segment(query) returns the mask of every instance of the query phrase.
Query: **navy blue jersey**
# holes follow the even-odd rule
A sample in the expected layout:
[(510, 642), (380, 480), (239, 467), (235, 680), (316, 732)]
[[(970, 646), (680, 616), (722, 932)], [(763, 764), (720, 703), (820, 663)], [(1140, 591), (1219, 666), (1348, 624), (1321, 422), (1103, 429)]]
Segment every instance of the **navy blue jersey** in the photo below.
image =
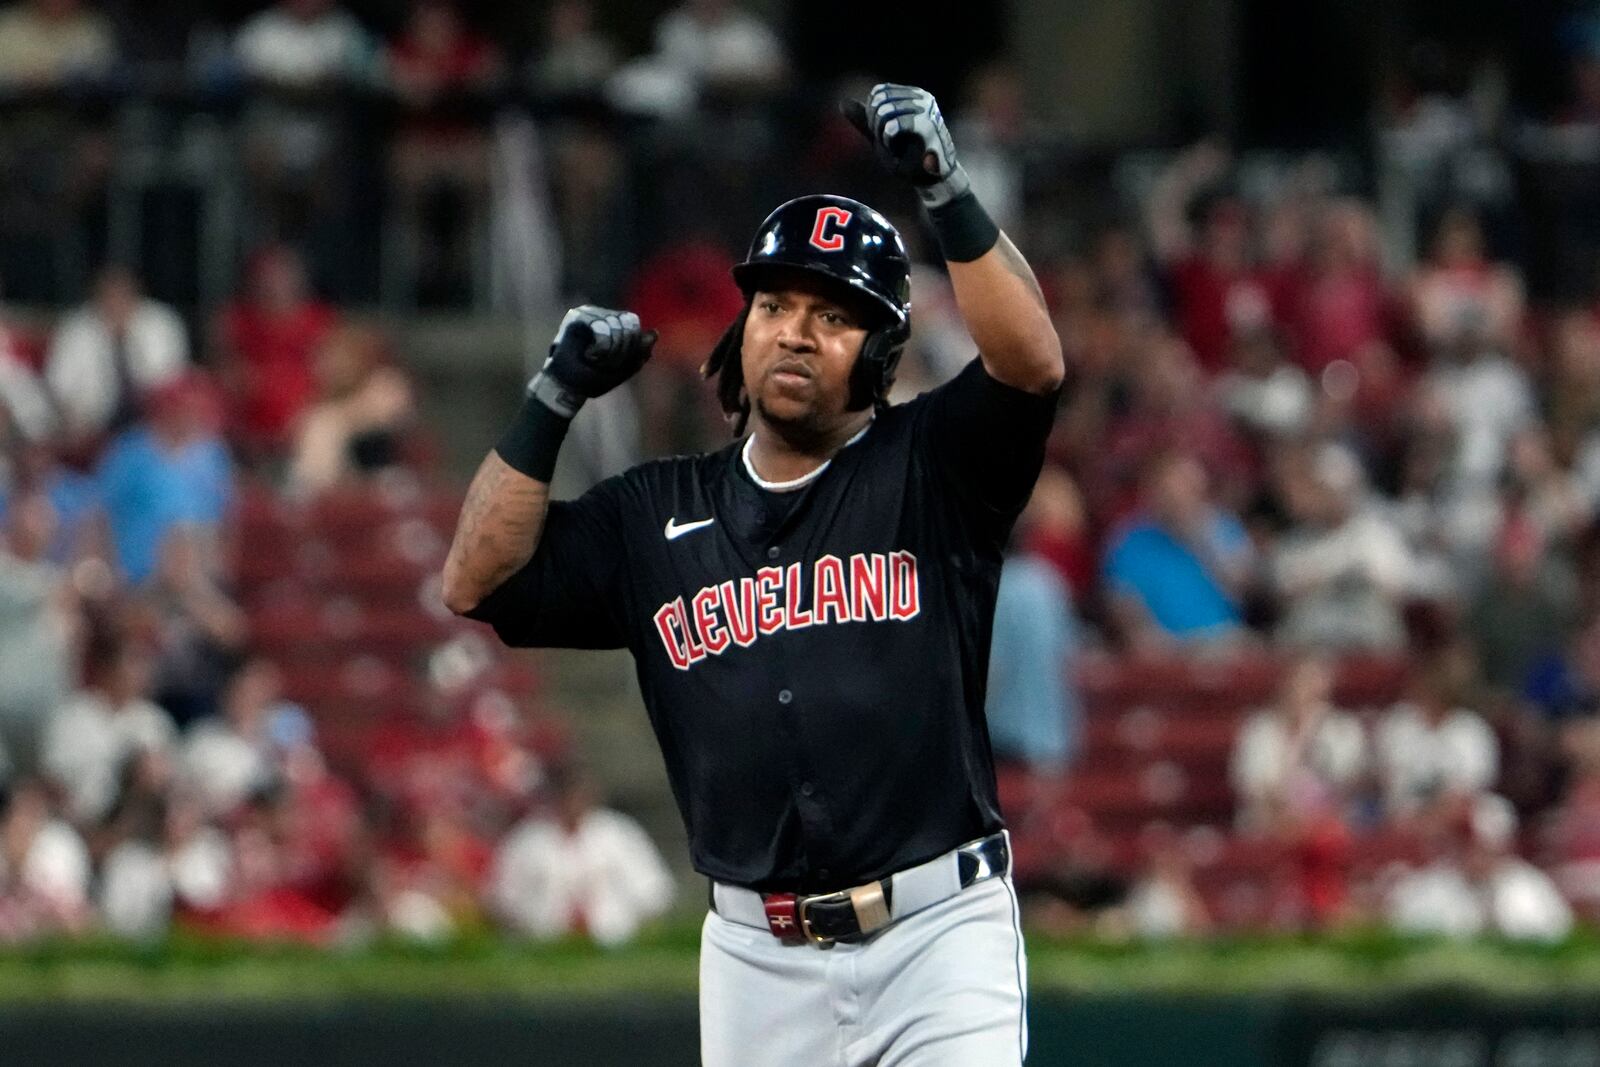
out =
[(912, 865), (1002, 827), (983, 707), (989, 645), (1003, 547), (1038, 475), (1056, 401), (998, 383), (976, 359), (951, 382), (883, 412), (807, 486), (782, 494), (760, 488), (745, 469), (740, 442), (711, 454), (652, 461), (599, 484), (575, 501), (552, 503), (534, 558), (471, 612), (513, 645), (629, 649), (686, 827), (695, 868), (717, 880), (764, 890), (824, 891), (859, 884)]

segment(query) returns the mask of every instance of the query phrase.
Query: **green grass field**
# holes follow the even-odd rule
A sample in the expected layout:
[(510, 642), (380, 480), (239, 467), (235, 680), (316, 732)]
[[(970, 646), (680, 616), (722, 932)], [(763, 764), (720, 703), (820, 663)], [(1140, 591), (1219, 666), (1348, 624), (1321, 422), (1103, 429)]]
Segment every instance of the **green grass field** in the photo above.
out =
[[(535, 946), (484, 938), (435, 947), (387, 944), (343, 951), (259, 946), (184, 938), (148, 947), (106, 942), (44, 944), (0, 954), (0, 1001), (101, 1000), (156, 1003), (181, 1000), (334, 1000), (353, 997), (476, 996), (579, 999), (628, 993), (691, 994), (696, 982), (697, 925), (661, 929), (626, 949), (608, 951), (577, 943)], [(1030, 940), (1029, 949), (1033, 992), (1221, 994), (1304, 991), (1374, 993), (1450, 986), (1511, 995), (1600, 992), (1600, 936), (1585, 934), (1553, 947), (1489, 942), (1462, 944), (1408, 941), (1385, 935), (1354, 935), (1331, 939), (1262, 938), (1134, 945)]]

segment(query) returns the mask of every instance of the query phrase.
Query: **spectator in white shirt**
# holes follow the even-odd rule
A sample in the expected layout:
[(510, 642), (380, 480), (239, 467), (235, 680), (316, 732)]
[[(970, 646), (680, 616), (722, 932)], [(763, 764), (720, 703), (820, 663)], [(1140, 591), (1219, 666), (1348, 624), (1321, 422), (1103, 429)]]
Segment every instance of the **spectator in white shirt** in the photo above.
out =
[(1434, 840), (1435, 857), (1425, 866), (1403, 875), (1391, 889), (1385, 906), (1390, 922), (1400, 933), (1468, 937), (1489, 933), (1516, 940), (1559, 941), (1573, 929), (1573, 913), (1548, 875), (1515, 854), (1513, 847), (1517, 816), (1503, 798), (1485, 795), (1472, 805), (1464, 841)]
[(376, 53), (375, 42), (352, 15), (329, 0), (282, 0), (249, 19), (239, 31), (234, 49), (247, 76), (281, 87), (310, 90), (368, 73)]
[(1328, 445), (1287, 470), (1282, 489), (1296, 524), (1282, 538), (1271, 564), (1284, 609), (1277, 636), (1289, 645), (1330, 650), (1399, 650), (1406, 636), (1400, 611), (1410, 574), (1411, 558), (1401, 532), (1369, 500), (1360, 466), (1345, 449)]
[[(1410, 298), (1416, 326), (1427, 346), (1436, 353), (1452, 354), (1464, 348), (1508, 352), (1517, 344), (1526, 307), (1521, 279), (1510, 266), (1491, 260), (1480, 222), (1469, 210), (1457, 208), (1446, 213), (1437, 224), (1429, 261), (1420, 265), (1410, 284)], [(1508, 413), (1478, 411), (1476, 416), (1493, 419)]]
[(43, 442), (57, 430), (57, 414), (43, 379), (19, 354), (14, 340), (4, 323), (0, 321), (0, 488), (16, 477), (15, 464), (10, 455), (13, 450), (26, 444)]
[(0, 941), (15, 941), (53, 933), (82, 933), (89, 917), (88, 898), (91, 870), (89, 851), (80, 835), (52, 812), (48, 791), (39, 782), (27, 781), (12, 790), (0, 822)]
[(656, 27), (654, 52), (623, 64), (606, 82), (605, 95), (614, 106), (625, 112), (665, 118), (684, 118), (707, 93), (726, 101), (759, 97), (781, 83), (789, 67), (782, 45), (774, 32), (758, 17), (737, 7), (733, 0), (689, 0), (662, 17)]
[(74, 442), (110, 435), (136, 422), (144, 394), (179, 377), (190, 365), (190, 347), (184, 324), (173, 309), (143, 295), (139, 279), (127, 268), (113, 266), (105, 270), (97, 280), (93, 300), (64, 318), (51, 339), (45, 367), (45, 379), (60, 410), (65, 434)]
[(378, 53), (376, 41), (350, 13), (330, 0), (281, 0), (247, 20), (235, 38), (234, 53), (243, 74), (255, 85), (271, 91), (250, 94), (241, 122), (244, 160), (252, 203), (251, 215), (261, 231), (306, 238), (310, 231), (339, 231), (353, 209), (355, 192), (348, 178), (358, 165), (349, 158), (352, 139), (338, 93), (374, 80)]
[(88, 685), (54, 710), (45, 729), (41, 762), (44, 771), (65, 797), (65, 812), (79, 827), (97, 827), (111, 812), (119, 796), (127, 764), (141, 753), (172, 750), (176, 741), (176, 728), (167, 713), (148, 698), (155, 665), (150, 651), (139, 642), (120, 632), (91, 635), (85, 673)]
[(1368, 764), (1367, 742), (1361, 723), (1351, 714), (1332, 706), (1333, 673), (1326, 661), (1310, 656), (1297, 660), (1285, 675), (1275, 705), (1257, 711), (1246, 721), (1235, 742), (1229, 774), (1239, 804), (1237, 820), (1242, 829), (1269, 830), (1285, 816), (1304, 816), (1323, 811), (1341, 812)]
[(1403, 821), (1429, 815), (1444, 815), (1492, 788), (1499, 773), (1498, 741), (1486, 721), (1476, 712), (1456, 703), (1457, 688), (1440, 667), (1422, 673), (1412, 687), (1411, 698), (1394, 706), (1379, 724), (1375, 740), (1380, 782), (1389, 818)]
[(264, 659), (252, 659), (243, 664), (230, 678), (223, 690), (220, 715), (196, 723), (189, 734), (182, 758), (182, 777), (209, 816), (222, 817), (234, 812), (249, 799), (277, 781), (281, 773), (272, 737), (273, 720), (278, 714), (302, 714), (282, 699), (282, 674), (276, 666)]
[(1141, 834), (1141, 847), (1145, 854), (1145, 869), (1129, 892), (1126, 910), (1133, 934), (1140, 939), (1157, 940), (1204, 935), (1213, 925), (1208, 910), (1195, 884), (1193, 864), (1186, 853), (1182, 842), (1171, 828), (1159, 823), (1151, 823)]
[(1231, 365), (1217, 377), (1214, 386), (1218, 403), (1233, 418), (1252, 433), (1265, 438), (1288, 437), (1303, 431), (1312, 418), (1316, 398), (1310, 379), (1302, 368), (1288, 361), (1278, 337), (1267, 322), (1249, 329), (1235, 329), (1230, 351)]
[(501, 844), (489, 883), (490, 909), (516, 932), (546, 940), (580, 933), (603, 945), (616, 945), (632, 940), (641, 925), (666, 911), (674, 894), (673, 882), (657, 849), (640, 826), (626, 815), (596, 805), (592, 787), (583, 771), (565, 766), (552, 771), (550, 779), (554, 799), (550, 814), (531, 818), (514, 829)]
[(0, 551), (0, 742), (23, 767), (33, 767), (40, 733), (52, 709), (64, 700), (74, 682), (74, 647), (81, 620), (78, 598), (64, 570), (46, 557), (57, 526), (56, 512), (43, 493), (24, 493), (10, 499)]
[(1465, 488), (1490, 488), (1505, 463), (1507, 446), (1514, 435), (1535, 421), (1537, 413), (1533, 386), (1525, 370), (1508, 356), (1490, 347), (1476, 335), (1476, 319), (1471, 319), (1464, 335), (1431, 370), (1421, 386), (1449, 416), (1457, 445), (1452, 470), (1458, 484)]
[(109, 850), (103, 863), (98, 892), (99, 912), (108, 931), (132, 939), (149, 939), (165, 934), (178, 911), (209, 912), (223, 904), (230, 886), (232, 867), (231, 851), (225, 835), (204, 820), (202, 809), (193, 798), (177, 791), (140, 814), (140, 824), (130, 828), (128, 836)]
[(778, 84), (787, 72), (787, 60), (781, 42), (771, 28), (756, 15), (738, 8), (732, 0), (690, 0), (663, 17), (656, 28), (656, 50), (658, 58), (699, 84), (724, 89), (759, 88)]

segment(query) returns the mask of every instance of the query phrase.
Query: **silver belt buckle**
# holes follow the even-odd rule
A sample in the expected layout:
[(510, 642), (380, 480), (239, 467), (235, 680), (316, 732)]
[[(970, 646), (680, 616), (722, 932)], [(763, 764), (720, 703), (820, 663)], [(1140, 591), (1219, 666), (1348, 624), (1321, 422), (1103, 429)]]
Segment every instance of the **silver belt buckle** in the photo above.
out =
[(835, 938), (813, 932), (809, 924), (808, 911), (812, 904), (822, 902), (839, 902), (849, 899), (850, 891), (840, 891), (835, 893), (801, 897), (797, 904), (797, 911), (801, 932), (807, 940), (820, 946), (829, 946), (834, 942)]
[(812, 904), (822, 902), (849, 902), (857, 921), (858, 932), (863, 936), (871, 934), (888, 925), (892, 920), (885, 896), (882, 880), (838, 892), (800, 898), (797, 904), (797, 913), (802, 934), (808, 940), (820, 946), (832, 945), (836, 938), (814, 932), (809, 925), (808, 910)]

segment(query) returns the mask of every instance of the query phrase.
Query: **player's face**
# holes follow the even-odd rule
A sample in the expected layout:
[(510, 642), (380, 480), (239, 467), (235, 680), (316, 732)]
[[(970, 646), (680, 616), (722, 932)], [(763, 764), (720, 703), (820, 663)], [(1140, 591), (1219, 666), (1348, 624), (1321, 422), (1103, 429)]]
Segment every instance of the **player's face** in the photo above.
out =
[(859, 414), (847, 411), (851, 373), (868, 332), (862, 310), (843, 300), (827, 286), (800, 277), (769, 290), (756, 291), (746, 323), (742, 355), (744, 379), (753, 410), (764, 422), (777, 428), (824, 430), (834, 423)]

